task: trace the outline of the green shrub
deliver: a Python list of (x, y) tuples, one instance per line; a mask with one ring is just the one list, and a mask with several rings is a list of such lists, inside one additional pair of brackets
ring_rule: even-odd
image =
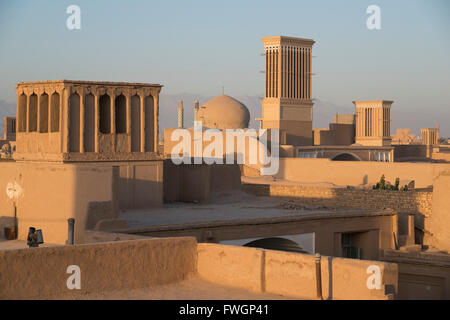
[(394, 190), (398, 190), (397, 191), (399, 190), (399, 186), (400, 180), (399, 178), (396, 178), (395, 183)]
[(377, 190), (383, 190), (402, 191), (408, 191), (408, 186), (406, 185), (399, 187), (400, 183), (400, 179), (397, 177), (394, 185), (391, 184), (385, 180), (385, 175), (383, 174), (380, 179), (380, 181), (373, 186), (372, 189)]

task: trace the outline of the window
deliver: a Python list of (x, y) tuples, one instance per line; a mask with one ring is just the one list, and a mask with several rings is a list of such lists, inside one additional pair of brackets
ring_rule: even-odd
[(341, 244), (342, 250), (342, 257), (347, 258), (357, 259), (361, 259), (361, 249), (352, 245), (353, 235), (352, 233), (343, 233), (342, 236)]

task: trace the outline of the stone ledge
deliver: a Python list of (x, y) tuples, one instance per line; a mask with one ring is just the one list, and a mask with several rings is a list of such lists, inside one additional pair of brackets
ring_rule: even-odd
[(437, 266), (450, 268), (450, 254), (442, 253), (418, 252), (409, 251), (391, 250), (385, 250), (383, 256), (380, 260), (384, 261), (398, 263), (416, 264), (423, 265), (433, 265)]

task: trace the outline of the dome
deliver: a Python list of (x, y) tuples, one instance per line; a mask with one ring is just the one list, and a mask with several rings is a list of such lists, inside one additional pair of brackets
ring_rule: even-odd
[(219, 130), (230, 129), (248, 128), (250, 117), (250, 113), (246, 106), (237, 100), (227, 95), (219, 95), (203, 104), (199, 109), (197, 115), (197, 120), (202, 122), (202, 127), (221, 129)]

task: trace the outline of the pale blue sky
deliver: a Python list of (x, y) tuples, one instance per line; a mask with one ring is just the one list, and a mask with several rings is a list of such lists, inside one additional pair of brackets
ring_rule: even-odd
[[(446, 0), (413, 0), (377, 1), (373, 0), (311, 1), (244, 1), (225, 0), (221, 1), (130, 1), (73, 0), (9, 1), (1, 0), (0, 8), (0, 100), (15, 101), (15, 84), (20, 81), (66, 79), (125, 81), (160, 83), (164, 85), (163, 93), (174, 94), (185, 92), (206, 95), (220, 94), (223, 85), (227, 94), (234, 95), (260, 95), (263, 91), (263, 62), (261, 37), (273, 35), (285, 35), (312, 38), (317, 42), (313, 47), (314, 63), (313, 97), (348, 107), (354, 99), (391, 99), (395, 101), (393, 107), (404, 111), (411, 110), (412, 119), (418, 110), (425, 109), (434, 116), (423, 120), (425, 126), (433, 126), (441, 120), (441, 128), (450, 124), (450, 2)], [(370, 31), (366, 27), (366, 7), (374, 3), (381, 7), (381, 30)], [(66, 9), (71, 3), (81, 6), (81, 30), (67, 30), (66, 25)]]

